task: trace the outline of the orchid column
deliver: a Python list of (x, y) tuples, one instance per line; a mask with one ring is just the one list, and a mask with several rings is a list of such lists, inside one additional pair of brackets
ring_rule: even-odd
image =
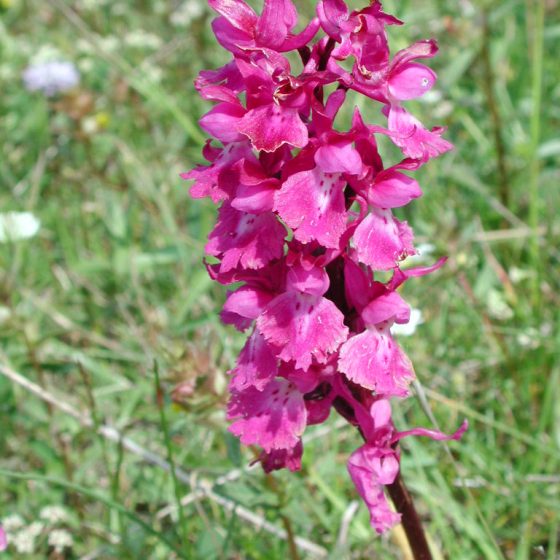
[[(231, 375), (228, 415), (232, 422), (230, 429), (244, 444), (262, 447), (260, 461), (267, 472), (281, 468), (300, 469), (303, 450), (301, 438), (306, 426), (324, 422), (333, 408), (359, 429), (365, 443), (349, 457), (348, 472), (370, 512), (372, 526), (380, 533), (393, 527), (407, 511), (394, 512), (385, 498), (384, 486), (395, 484), (399, 471), (398, 439), (413, 434), (443, 439), (442, 434), (420, 429), (398, 433), (391, 420), (390, 397), (405, 398), (415, 374), (411, 363), (390, 332), (393, 323), (408, 323), (411, 310), (397, 290), (407, 279), (426, 275), (443, 265), (445, 258), (427, 268), (400, 269), (401, 260), (415, 253), (411, 226), (395, 218), (392, 210), (406, 205), (423, 194), (416, 180), (407, 175), (453, 146), (441, 137), (442, 128), (427, 129), (403, 107), (403, 103), (427, 93), (437, 79), (433, 71), (416, 60), (433, 57), (437, 51), (435, 40), (420, 41), (390, 57), (386, 28), (403, 22), (383, 12), (379, 1), (359, 11), (349, 12), (343, 0), (320, 0), (316, 16), (300, 34), (292, 34), (299, 17), (291, 0), (266, 0), (260, 16), (241, 0), (208, 0), (218, 15), (212, 25), (218, 42), (232, 54), (232, 61), (219, 69), (201, 72), (195, 84), (202, 97), (216, 104), (199, 122), (212, 138), (203, 150), (208, 163), (183, 175), (194, 182), (190, 192), (194, 198), (209, 197), (219, 206), (218, 221), (205, 248), (212, 261), (206, 265), (212, 278), (225, 285), (242, 282), (242, 286), (228, 293), (221, 319), (249, 335)], [(334, 125), (338, 111), (347, 101), (347, 90), (354, 90), (376, 102), (387, 119), (387, 128), (367, 124), (355, 107), (350, 130), (340, 132)], [(377, 135), (386, 135), (405, 155), (401, 162), (383, 163), (377, 148)], [(303, 65), (297, 75), (284, 53), (298, 51)], [(378, 271), (393, 271), (389, 282), (375, 280)], [(406, 523), (403, 519), (410, 540), (417, 539)], [(410, 542), (413, 549), (428, 545)], [(462, 435), (465, 425), (452, 438)]]

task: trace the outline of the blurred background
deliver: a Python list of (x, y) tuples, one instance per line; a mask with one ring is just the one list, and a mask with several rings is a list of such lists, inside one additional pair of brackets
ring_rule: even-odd
[[(220, 326), (218, 314), (226, 290), (212, 285), (201, 262), (205, 240), (215, 218), (215, 208), (207, 201), (192, 201), (178, 174), (201, 162), (202, 135), (196, 121), (209, 107), (198, 98), (191, 82), (201, 68), (215, 68), (228, 60), (210, 33), (211, 14), (203, 0), (45, 0), (0, 0), (0, 139), (0, 518), (11, 542), (5, 558), (161, 559), (410, 558), (400, 529), (381, 539), (374, 534), (345, 469), (347, 455), (360, 444), (357, 434), (334, 417), (306, 433), (303, 473), (267, 476), (248, 466), (255, 455), (229, 436), (224, 418), (226, 376), (243, 341), (236, 331)], [(383, 6), (408, 24), (389, 31), (394, 51), (422, 38), (437, 37), (441, 54), (430, 62), (440, 77), (434, 92), (407, 107), (428, 126), (445, 125), (456, 149), (421, 169), (419, 180), (426, 194), (401, 214), (414, 227), (425, 263), (449, 254), (448, 264), (436, 274), (406, 284), (403, 296), (422, 313), (414, 331), (399, 336), (418, 373), (417, 396), (395, 406), (397, 427), (436, 426), (451, 432), (466, 417), (472, 426), (460, 443), (445, 445), (423, 439), (404, 440), (402, 470), (426, 525), (437, 559), (554, 559), (559, 557), (560, 461), (559, 202), (560, 160), (560, 5), (557, 0), (421, 0), (392, 0)], [(25, 69), (52, 62), (70, 63), (47, 70), (61, 73), (71, 90), (46, 96), (41, 75)], [(380, 121), (378, 104), (359, 101), (368, 119)], [(313, 1), (300, 0), (302, 22), (313, 16)], [(177, 466), (175, 478), (169, 474), (169, 461)], [(175, 504), (185, 496), (180, 514)]]

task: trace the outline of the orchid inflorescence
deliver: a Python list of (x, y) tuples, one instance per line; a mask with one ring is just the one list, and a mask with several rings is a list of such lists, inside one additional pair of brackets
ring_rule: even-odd
[[(385, 12), (376, 0), (362, 10), (350, 12), (343, 0), (318, 0), (317, 15), (301, 33), (293, 34), (299, 18), (292, 0), (265, 0), (261, 16), (241, 0), (208, 0), (219, 16), (211, 23), (218, 42), (233, 55), (233, 60), (219, 69), (202, 71), (194, 84), (202, 97), (216, 104), (199, 123), (222, 147), (208, 140), (202, 152), (209, 163), (182, 175), (194, 183), (190, 192), (194, 198), (208, 197), (220, 207), (218, 221), (205, 248), (213, 260), (206, 265), (212, 278), (224, 285), (243, 283), (228, 294), (221, 316), (222, 321), (250, 334), (231, 373), (228, 418), (233, 421), (230, 429), (244, 444), (262, 447), (259, 459), (266, 472), (282, 468), (301, 469), (302, 435), (307, 426), (325, 422), (332, 407), (359, 429), (365, 443), (350, 456), (348, 467), (352, 480), (369, 509), (372, 526), (381, 533), (400, 521), (385, 497), (384, 486), (392, 484), (399, 472), (398, 440), (407, 435), (427, 435), (436, 439), (459, 438), (467, 424), (451, 436), (424, 429), (397, 432), (391, 418), (390, 397), (406, 397), (415, 374), (411, 363), (391, 334), (391, 325), (408, 323), (411, 310), (397, 290), (406, 280), (433, 272), (446, 262), (442, 259), (430, 267), (401, 269), (400, 262), (415, 252), (411, 226), (395, 218), (391, 209), (402, 207), (422, 194), (419, 184), (407, 174), (453, 146), (442, 138), (443, 128), (427, 129), (403, 107), (403, 102), (423, 96), (434, 85), (436, 73), (416, 60), (435, 56), (438, 48), (434, 40), (419, 41), (390, 58), (386, 27), (403, 23)], [(333, 128), (336, 117), (351, 89), (381, 103), (388, 127), (367, 124), (355, 107), (349, 131), (343, 133)], [(385, 168), (378, 150), (376, 135), (386, 136), (404, 153), (404, 160)], [(294, 51), (301, 58), (303, 69), (296, 77), (285, 54)], [(393, 271), (388, 281), (375, 280), (380, 271)], [(321, 29), (325, 36), (315, 40)]]

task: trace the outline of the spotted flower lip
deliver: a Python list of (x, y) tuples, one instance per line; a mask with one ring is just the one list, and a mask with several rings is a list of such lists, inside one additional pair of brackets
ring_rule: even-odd
[[(415, 253), (413, 228), (400, 218), (400, 209), (424, 194), (413, 174), (417, 169), (452, 148), (439, 127), (428, 129), (406, 110), (406, 103), (425, 94), (436, 83), (436, 73), (423, 63), (437, 54), (437, 43), (432, 39), (417, 42), (391, 56), (387, 28), (404, 23), (386, 12), (377, 0), (360, 10), (349, 10), (344, 0), (318, 0), (317, 17), (295, 33), (300, 18), (293, 0), (265, 0), (259, 14), (242, 0), (208, 0), (217, 16), (212, 25), (218, 41), (233, 58), (219, 69), (202, 71), (194, 83), (199, 95), (213, 105), (199, 122), (202, 129), (211, 136), (202, 151), (206, 161), (181, 176), (190, 181), (192, 198), (209, 198), (219, 207), (217, 223), (208, 236), (206, 268), (213, 280), (230, 287), (220, 319), (248, 336), (229, 374), (230, 397), (227, 409), (231, 432), (245, 444), (262, 448), (258, 459), (267, 473), (279, 469), (300, 470), (303, 453), (302, 437), (307, 426), (324, 422), (333, 408), (360, 430), (365, 442), (348, 459), (348, 473), (369, 511), (372, 527), (379, 533), (389, 530), (401, 517), (390, 508), (384, 488), (393, 483), (400, 470), (399, 439), (413, 435), (436, 439), (460, 439), (466, 424), (450, 436), (423, 427), (397, 432), (392, 420), (390, 398), (405, 398), (415, 374), (412, 363), (393, 335), (399, 326), (410, 325), (411, 311), (399, 290), (407, 280), (433, 273), (446, 263), (444, 257), (431, 266), (405, 268), (404, 260)], [(338, 112), (349, 103), (348, 89), (377, 102), (388, 121), (386, 127), (366, 123), (357, 107), (353, 110), (350, 128), (342, 132), (336, 125)], [(378, 150), (378, 136), (387, 137), (403, 154), (401, 161), (384, 162)], [(295, 74), (291, 50), (302, 56), (302, 72)], [(381, 273), (390, 273), (387, 281), (380, 282)]]

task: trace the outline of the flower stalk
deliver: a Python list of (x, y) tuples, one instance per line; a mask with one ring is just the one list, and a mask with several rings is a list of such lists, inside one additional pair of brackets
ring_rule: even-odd
[(407, 539), (415, 560), (432, 560), (432, 556), (423, 526), (415, 507), (414, 502), (405, 484), (400, 472), (392, 483), (387, 486), (387, 490), (397, 511), (401, 516), (401, 520)]

